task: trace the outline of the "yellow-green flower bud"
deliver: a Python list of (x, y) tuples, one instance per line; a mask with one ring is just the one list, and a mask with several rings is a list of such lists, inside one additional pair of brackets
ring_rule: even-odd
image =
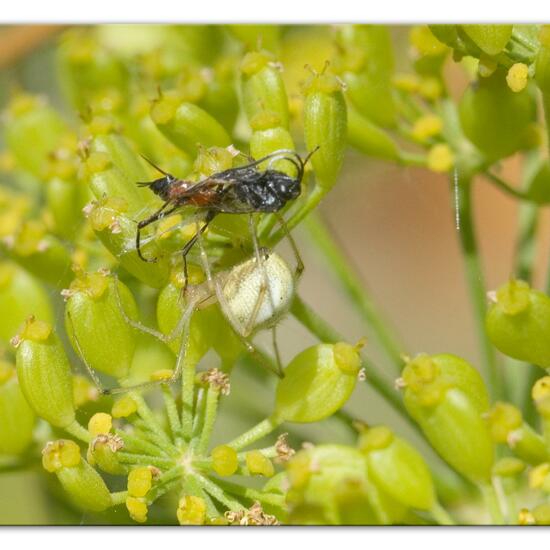
[(125, 503), (130, 516), (133, 520), (139, 523), (144, 523), (147, 521), (148, 507), (145, 501), (141, 499), (134, 497), (128, 496)]
[(463, 475), (475, 482), (487, 482), (490, 478), (494, 457), (494, 448), (487, 426), (478, 409), (462, 390), (450, 388), (442, 392), (437, 401), (432, 406), (424, 406), (417, 398), (412, 390), (407, 390), (405, 394), (405, 405), (409, 413), (419, 425), (434, 449), (454, 468)]
[(513, 358), (532, 363), (544, 368), (550, 367), (550, 342), (546, 336), (550, 328), (550, 298), (543, 293), (533, 289), (524, 281), (512, 280), (497, 290), (494, 303), (489, 308), (486, 318), (486, 324), (488, 335), (491, 341), (499, 351)]
[(103, 434), (107, 434), (111, 431), (112, 427), (112, 419), (111, 415), (102, 412), (98, 412), (93, 415), (90, 419), (88, 423), (88, 430), (92, 436), (95, 436)]
[(38, 220), (28, 220), (20, 225), (7, 246), (9, 254), (24, 268), (37, 277), (55, 286), (62, 284), (68, 284), (70, 271), (71, 258), (66, 246), (57, 238), (49, 233), (45, 224)]
[(58, 441), (48, 442), (42, 452), (42, 464), (45, 470), (51, 473), (55, 473), (63, 468), (76, 466), (81, 462), (80, 448), (73, 440), (56, 440)]
[(340, 81), (333, 75), (325, 73), (312, 75), (304, 87), (305, 100), (303, 113), (305, 140), (309, 152), (319, 146), (319, 150), (312, 156), (311, 160), (318, 184), (323, 191), (327, 192), (335, 183), (342, 165), (347, 138), (347, 116), (346, 105)]
[[(441, 397), (449, 387), (460, 389), (472, 402), (481, 413), (485, 413), (489, 407), (489, 398), (487, 390), (482, 378), (478, 371), (462, 358), (451, 354), (438, 354), (434, 355), (420, 354), (413, 359), (408, 361), (402, 373), (402, 380), (408, 392), (414, 393), (415, 399), (428, 406), (438, 401), (437, 396)], [(431, 402), (433, 396), (436, 401)]]
[(44, 100), (36, 96), (24, 95), (16, 95), (8, 106), (4, 121), (4, 136), (9, 149), (15, 158), (19, 166), (38, 178), (42, 177), (47, 166), (48, 156), (58, 145), (62, 137), (67, 131), (65, 123), (55, 110), (46, 104)]
[(343, 406), (351, 394), (356, 384), (361, 362), (357, 348), (346, 343), (341, 342), (336, 344), (320, 344), (309, 348), (298, 354), (285, 369), (285, 377), (277, 382), (275, 414), (286, 421), (297, 422), (313, 422), (321, 420), (331, 415)]
[(493, 474), (500, 477), (513, 477), (517, 476), (522, 473), (525, 469), (526, 465), (523, 461), (517, 458), (513, 457), (504, 457), (497, 461), (494, 466), (493, 470)]
[(183, 102), (176, 98), (165, 95), (154, 103), (151, 110), (151, 117), (161, 132), (175, 145), (194, 158), (198, 150), (198, 144), (207, 147), (217, 146), (224, 147), (231, 145), (231, 139), (222, 125), (213, 117), (203, 109), (191, 103)]
[(269, 52), (263, 51), (247, 53), (241, 63), (242, 81), (242, 92), (243, 104), (249, 123), (260, 113), (267, 111), (277, 115), (281, 127), (288, 129), (289, 121), (289, 112), (287, 96), (280, 69), (277, 65), (275, 58)]
[(92, 465), (96, 465), (104, 472), (114, 475), (123, 475), (127, 473), (127, 466), (120, 463), (116, 454), (124, 445), (122, 439), (118, 436), (110, 434), (102, 434), (97, 436), (90, 442), (87, 455), (88, 462)]
[(139, 257), (135, 246), (136, 230), (136, 223), (127, 214), (127, 203), (123, 198), (111, 197), (98, 200), (85, 209), (90, 221), (91, 226), (103, 244), (118, 260), (125, 269), (139, 280), (154, 288), (160, 288), (167, 282), (170, 271), (168, 257), (162, 256), (157, 241), (153, 239), (148, 242), (142, 242), (141, 250), (144, 257), (158, 258), (156, 262), (145, 262)]
[(253, 450), (246, 453), (245, 457), (246, 461), (246, 465), (251, 475), (261, 475), (266, 477), (270, 477), (274, 475), (274, 467), (270, 459), (264, 455), (261, 451), (257, 450)]
[(29, 406), (22, 393), (16, 376), (14, 367), (6, 361), (0, 360), (0, 455), (17, 455), (23, 452), (32, 441), (35, 422), (35, 416), (33, 411)]
[(111, 413), (114, 418), (125, 418), (130, 416), (137, 411), (137, 405), (133, 398), (129, 395), (125, 395), (118, 399), (117, 399), (113, 405)]
[(389, 160), (397, 160), (399, 156), (398, 146), (390, 136), (390, 135), (362, 115), (352, 106), (348, 105), (347, 109), (348, 113), (348, 121), (347, 125), (348, 137), (348, 142), (360, 152), (369, 156)]
[(73, 503), (82, 510), (100, 512), (105, 510), (112, 505), (112, 500), (108, 489), (100, 475), (86, 461), (81, 458), (79, 446), (69, 440), (60, 440), (47, 444), (43, 451), (43, 467), (50, 472), (55, 472), (64, 489)]
[(532, 389), (532, 393), (531, 394), (538, 412), (544, 418), (550, 418), (550, 376), (544, 376), (544, 377), (536, 381)]
[(11, 340), (17, 349), (16, 356), (17, 375), (24, 395), (36, 414), (55, 426), (63, 428), (68, 426), (75, 421), (72, 380), (70, 365), (62, 345), (59, 339), (49, 324), (31, 317), (26, 322), (20, 333)]
[(288, 520), (289, 524), (330, 524), (334, 525), (343, 524), (385, 524), (398, 523), (403, 519), (405, 508), (393, 499), (379, 490), (375, 484), (369, 482), (366, 459), (357, 449), (341, 445), (323, 445), (298, 452), (286, 465), (287, 477), (290, 484), (287, 494), (287, 502), (290, 508)]
[(493, 443), (483, 415), (488, 409), (488, 398), (487, 391), (478, 372), (465, 361), (451, 354), (442, 354), (433, 356), (421, 355), (408, 363), (403, 372), (401, 383), (405, 388), (404, 404), (411, 417), (417, 422), (434, 448), (445, 460), (466, 477), (475, 481), (487, 481), (490, 477), (494, 454)]
[(209, 113), (224, 126), (225, 129), (231, 134), (239, 113), (239, 100), (235, 83), (234, 61), (230, 58), (221, 60), (214, 68), (213, 76), (208, 76), (205, 94), (198, 103), (205, 111)]
[[(288, 130), (280, 126), (263, 129), (255, 129), (250, 140), (250, 153), (253, 158), (258, 159), (268, 155), (278, 150), (284, 149), (291, 150), (295, 150), (295, 146), (292, 138)], [(290, 162), (283, 160), (278, 160), (272, 164), (272, 168), (285, 172), (292, 176), (296, 176), (296, 169)], [(267, 167), (268, 160), (263, 167)]]
[(129, 289), (121, 282), (100, 271), (92, 274), (79, 273), (68, 290), (64, 291), (64, 295), (67, 299), (65, 314), (66, 329), (75, 350), (83, 355), (83, 358), (91, 368), (119, 379), (127, 375), (131, 366), (136, 344), (136, 333), (123, 316), (121, 305), (128, 317), (134, 319), (138, 317), (137, 306)]
[(51, 323), (53, 319), (53, 313), (48, 294), (40, 282), (13, 262), (0, 262), (0, 311), (9, 312), (9, 315), (3, 315), (0, 319), (0, 339), (6, 342), (13, 336), (24, 321), (31, 315)]
[(461, 99), (459, 110), (461, 123), (466, 137), (492, 161), (508, 156), (525, 146), (527, 134), (526, 129), (535, 119), (535, 103), (531, 92), (528, 88), (518, 92), (514, 92), (505, 84), (505, 74), (499, 69), (487, 78), (481, 78), (478, 83), (469, 87)]
[(471, 40), (485, 53), (491, 56), (499, 54), (505, 47), (512, 35), (512, 31), (513, 25), (486, 25), (473, 24), (469, 25), (461, 25), (461, 27)]
[(152, 486), (152, 473), (150, 468), (146, 467), (138, 467), (131, 471), (128, 476), (128, 495), (135, 497), (143, 497), (148, 493)]
[(123, 64), (111, 51), (100, 44), (93, 31), (80, 28), (63, 34), (57, 53), (57, 61), (60, 79), (63, 91), (76, 109), (83, 111), (88, 107), (94, 95), (103, 90), (114, 88), (126, 95), (128, 76)]
[(389, 430), (383, 426), (379, 426), (370, 429), (363, 433), (359, 440), (359, 448), (366, 455), (369, 475), (383, 491), (405, 506), (425, 510), (431, 510), (436, 503), (435, 490), (432, 478), (427, 465), (422, 456), (411, 445), (401, 438), (393, 436)]
[(529, 487), (532, 489), (544, 489), (542, 490), (550, 489), (550, 463), (547, 462), (540, 464), (530, 470), (529, 475)]
[(533, 509), (532, 514), (536, 525), (546, 525), (546, 526), (550, 525), (550, 504), (546, 503), (537, 506)]
[(528, 80), (528, 66), (523, 63), (515, 63), (508, 71), (506, 77), (506, 81), (510, 89), (514, 92), (519, 92), (523, 90), (527, 86)]
[(227, 26), (233, 35), (245, 45), (248, 50), (255, 48), (260, 44), (266, 49), (272, 52), (277, 51), (280, 45), (281, 29), (281, 25), (267, 24), (246, 24), (234, 25)]
[(237, 452), (232, 448), (226, 445), (221, 445), (214, 448), (211, 453), (212, 461), (212, 468), (219, 476), (232, 476), (237, 470), (239, 465), (238, 461)]
[(502, 402), (496, 402), (487, 415), (491, 435), (494, 441), (498, 443), (506, 443), (508, 439), (510, 432), (516, 430), (522, 425), (522, 417), (521, 412), (518, 408), (511, 404)]
[(123, 137), (114, 133), (94, 135), (90, 143), (88, 156), (85, 162), (81, 176), (87, 181), (93, 194), (98, 200), (113, 197), (124, 199), (129, 216), (143, 215), (144, 209), (149, 208), (153, 209), (160, 205), (160, 200), (148, 189), (137, 185), (137, 183), (150, 181), (149, 173), (143, 161), (132, 148), (129, 142)]
[(347, 25), (338, 29), (337, 38), (341, 57), (337, 60), (341, 68), (341, 75), (347, 86), (347, 95), (360, 114), (378, 126), (385, 127), (391, 127), (395, 125), (396, 119), (396, 108), (392, 91), (391, 81), (394, 68), (394, 57), (390, 32), (387, 26), (381, 25)]
[(427, 167), (434, 172), (441, 173), (447, 173), (454, 167), (455, 157), (453, 152), (449, 145), (444, 143), (439, 143), (430, 148), (427, 155)]
[(177, 510), (177, 517), (180, 525), (204, 525), (206, 518), (206, 503), (203, 498), (192, 495), (185, 495), (180, 499)]

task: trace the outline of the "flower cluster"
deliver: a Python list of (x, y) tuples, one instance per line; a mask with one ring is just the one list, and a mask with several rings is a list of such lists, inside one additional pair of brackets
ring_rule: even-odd
[[(0, 471), (27, 467), (39, 460), (71, 507), (93, 514), (94, 521), (126, 521), (191, 525), (359, 524), (451, 524), (456, 522), (550, 524), (550, 377), (539, 372), (550, 367), (550, 286), (543, 293), (532, 288), (534, 241), (541, 206), (550, 203), (550, 167), (541, 150), (550, 110), (550, 30), (536, 25), (437, 25), (410, 28), (408, 70), (396, 73), (391, 31), (384, 26), (344, 25), (333, 28), (289, 29), (272, 26), (166, 26), (102, 26), (64, 30), (56, 48), (56, 63), (69, 114), (60, 112), (44, 97), (17, 90), (3, 112), (2, 129), (6, 148), (0, 158)], [(367, 157), (448, 175), (457, 199), (461, 244), (483, 360), (478, 369), (457, 355), (447, 353), (407, 355), (315, 210), (337, 182), (349, 147)], [(175, 209), (154, 223), (142, 224), (164, 205), (149, 187), (163, 172), (191, 184), (281, 150), (315, 152), (308, 160), (300, 194), (275, 214), (220, 214), (207, 223), (193, 206)], [(294, 273), (273, 248), (303, 222), (334, 276), (386, 353), (385, 364), (376, 365), (361, 351), (364, 341), (353, 345), (299, 297), (300, 254), (289, 237), (299, 265)], [(527, 206), (511, 281), (486, 294), (473, 225), (472, 185), (480, 175)], [(368, 383), (442, 460), (428, 459), (392, 426), (370, 424), (367, 409), (357, 418), (342, 409), (354, 391)], [(279, 372), (280, 357), (253, 346), (250, 336), (274, 325), (289, 313), (319, 341), (298, 353)], [(261, 384), (269, 388), (271, 401), (242, 414), (231, 438), (227, 408)], [(500, 161), (520, 152), (526, 162), (521, 189), (500, 178)], [(308, 439), (298, 427), (326, 420), (338, 424), (342, 440)], [(256, 168), (294, 177), (297, 164), (275, 156)], [(470, 82), (458, 101), (453, 98), (453, 80), (460, 69)], [(278, 292), (280, 307), (264, 298)], [(182, 248), (202, 234), (182, 259)]]

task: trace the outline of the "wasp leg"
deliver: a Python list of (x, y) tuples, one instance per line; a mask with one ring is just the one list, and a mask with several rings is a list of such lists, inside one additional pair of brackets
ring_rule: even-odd
[(170, 204), (169, 202), (165, 202), (162, 207), (146, 219), (140, 221), (137, 226), (136, 241), (136, 250), (139, 257), (142, 260), (149, 263), (155, 263), (157, 260), (157, 258), (147, 258), (142, 255), (141, 248), (141, 230), (153, 223), (159, 219), (175, 211), (179, 206), (174, 206), (166, 212), (165, 210)]
[(204, 223), (191, 238), (185, 245), (182, 250), (184, 281), (183, 293), (185, 294), (188, 286), (188, 276), (187, 255), (191, 249), (207, 228), (210, 223), (218, 213), (212, 210), (208, 210), (204, 219)]

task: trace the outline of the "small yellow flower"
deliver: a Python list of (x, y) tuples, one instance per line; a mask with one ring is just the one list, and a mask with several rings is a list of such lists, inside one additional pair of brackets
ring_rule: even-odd
[(177, 511), (177, 517), (180, 525), (204, 525), (206, 518), (206, 504), (203, 498), (191, 495), (186, 495), (180, 499)]
[(251, 474), (261, 475), (266, 477), (270, 477), (274, 475), (274, 467), (270, 459), (263, 454), (258, 450), (254, 450), (246, 453), (246, 464), (248, 469)]
[(514, 92), (519, 92), (523, 90), (527, 86), (528, 78), (528, 66), (523, 63), (515, 63), (508, 71), (506, 78), (507, 83), (509, 88)]
[(112, 418), (110, 414), (100, 412), (93, 415), (90, 419), (88, 423), (88, 429), (93, 437), (102, 434), (107, 434), (111, 431), (112, 427)]
[(427, 165), (429, 169), (435, 172), (446, 172), (450, 171), (454, 164), (454, 155), (450, 147), (446, 144), (437, 144), (430, 149), (427, 156)]

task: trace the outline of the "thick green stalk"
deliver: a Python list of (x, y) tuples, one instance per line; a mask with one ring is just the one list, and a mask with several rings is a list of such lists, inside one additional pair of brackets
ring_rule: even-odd
[(176, 444), (179, 444), (181, 435), (181, 424), (175, 400), (172, 394), (172, 391), (168, 385), (163, 385), (162, 390), (164, 401), (166, 411), (169, 423), (173, 438)]
[(313, 213), (306, 219), (306, 226), (314, 244), (325, 255), (327, 267), (335, 274), (340, 285), (343, 289), (351, 302), (365, 321), (367, 325), (371, 327), (387, 355), (391, 360), (396, 376), (400, 373), (403, 363), (402, 359), (403, 347), (397, 340), (376, 306), (372, 298), (352, 266), (331, 232), (326, 227), (317, 214)]
[(485, 330), (486, 303), (487, 299), (483, 273), (480, 261), (474, 227), (472, 196), (472, 178), (459, 173), (460, 178), (457, 182), (451, 175), (451, 191), (456, 194), (456, 205), (458, 209), (457, 226), (466, 273), (466, 277), (481, 350), (485, 373), (494, 398), (502, 398), (504, 393), (504, 382), (498, 368), (494, 349)]
[(280, 420), (273, 416), (272, 416), (265, 419), (249, 430), (239, 436), (229, 443), (227, 445), (237, 450), (241, 449), (248, 446), (272, 432), (281, 424)]
[(205, 454), (208, 448), (208, 446), (213, 429), (217, 414), (217, 410), (219, 394), (219, 389), (215, 388), (209, 387), (206, 396), (206, 404), (203, 427), (200, 435), (200, 439), (196, 450), (199, 455)]
[(483, 496), (484, 502), (486, 507), (489, 511), (493, 525), (503, 525), (505, 524), (503, 515), (496, 491), (492, 484), (488, 484), (480, 486), (480, 490)]

